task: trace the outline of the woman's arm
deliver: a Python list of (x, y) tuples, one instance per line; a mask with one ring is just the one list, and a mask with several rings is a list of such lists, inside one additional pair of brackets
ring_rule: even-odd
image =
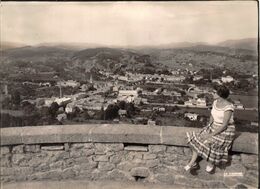
[(232, 111), (230, 110), (226, 111), (225, 110), (224, 115), (223, 122), (221, 127), (213, 132), (209, 134), (210, 136), (211, 137), (216, 135), (220, 133), (226, 129), (230, 119), (232, 115)]
[(213, 122), (213, 118), (211, 114), (210, 117), (208, 125), (211, 125)]

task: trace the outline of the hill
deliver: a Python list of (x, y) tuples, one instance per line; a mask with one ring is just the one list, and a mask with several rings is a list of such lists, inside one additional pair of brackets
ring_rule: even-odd
[(244, 39), (234, 40), (229, 40), (221, 42), (216, 45), (226, 47), (237, 49), (245, 49), (255, 51), (257, 51), (257, 47), (258, 41), (256, 38), (248, 38)]
[(81, 51), (75, 52), (72, 58), (73, 62), (74, 62), (73, 66), (77, 65), (83, 67), (87, 70), (94, 68), (101, 70), (109, 71), (115, 73), (128, 71), (145, 72), (145, 71), (153, 73), (161, 69), (161, 64), (154, 64), (155, 62), (151, 59), (150, 55), (134, 51), (129, 49), (101, 48), (95, 48), (91, 49), (86, 49)]
[(226, 47), (217, 46), (209, 45), (199, 45), (195, 46), (181, 48), (177, 48), (161, 49), (154, 48), (142, 49), (138, 51), (141, 53), (145, 53), (150, 55), (153, 60), (161, 63), (169, 67), (174, 68), (179, 68), (184, 69), (188, 68), (192, 70), (197, 70), (203, 68), (210, 68), (219, 67), (234, 70), (239, 72), (256, 73), (257, 67), (257, 54), (255, 51), (246, 49), (238, 49)]
[(20, 43), (16, 43), (10, 42), (1, 41), (0, 44), (1, 42), (0, 48), (1, 46), (0, 51), (4, 51), (4, 50), (17, 48), (22, 47), (27, 45), (25, 45)]
[(82, 49), (78, 44), (46, 44), (43, 46), (28, 46), (3, 50), (1, 54), (1, 59), (0, 70), (2, 75), (11, 74), (18, 72), (24, 72), (26, 75), (28, 68), (32, 72), (56, 72), (64, 78), (71, 79), (81, 79), (86, 77), (86, 73), (92, 72), (94, 70), (100, 70), (109, 71), (116, 74), (123, 74), (127, 71), (152, 74), (159, 73), (168, 73), (168, 68), (179, 69), (177, 68), (195, 70), (213, 68), (219, 67), (249, 74), (257, 74), (257, 55), (256, 51), (248, 49), (226, 47), (232, 44), (243, 44), (233, 41), (231, 42), (222, 42), (223, 46), (215, 45), (210, 45), (203, 43), (178, 43), (161, 46), (148, 47), (118, 48), (99, 47)]

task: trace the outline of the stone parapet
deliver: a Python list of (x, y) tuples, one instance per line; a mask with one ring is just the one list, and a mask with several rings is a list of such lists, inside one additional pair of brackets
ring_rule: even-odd
[[(179, 146), (187, 146), (186, 139), (186, 131), (198, 131), (198, 128), (177, 127), (171, 126), (154, 126), (140, 125), (118, 124), (114, 125), (106, 124), (99, 125), (91, 124), (83, 125), (69, 125), (26, 127), (1, 128), (1, 146), (24, 144), (33, 144), (64, 143), (80, 143), (93, 142), (116, 143), (124, 143), (147, 144), (159, 144)], [(239, 133), (232, 146), (232, 151), (237, 152), (254, 154), (258, 154), (258, 134), (244, 132), (243, 133)]]
[(3, 146), (0, 147), (1, 152), (0, 161), (1, 162), (0, 181), (4, 183), (15, 182), (51, 180), (78, 180), (82, 179), (91, 181), (102, 180), (119, 180), (122, 182), (135, 181), (183, 186), (185, 188), (254, 188), (258, 188), (258, 172), (257, 155), (240, 153), (230, 154), (230, 162), (226, 165), (217, 167), (214, 174), (209, 174), (205, 172), (206, 160), (199, 161), (200, 169), (192, 173), (185, 172), (183, 168), (191, 158), (192, 152), (188, 147), (159, 144), (134, 144), (112, 143), (85, 142), (83, 143), (70, 143), (66, 150), (63, 144), (27, 144)]

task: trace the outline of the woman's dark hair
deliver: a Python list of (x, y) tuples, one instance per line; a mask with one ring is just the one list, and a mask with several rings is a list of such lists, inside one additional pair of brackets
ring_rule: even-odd
[(218, 86), (214, 86), (214, 88), (217, 92), (217, 95), (221, 97), (222, 98), (227, 99), (229, 96), (230, 92), (228, 88), (224, 85), (216, 85)]

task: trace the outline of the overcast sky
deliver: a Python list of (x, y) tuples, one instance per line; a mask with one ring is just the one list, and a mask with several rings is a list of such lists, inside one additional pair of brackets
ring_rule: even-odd
[(13, 2), (1, 2), (1, 41), (15, 42), (30, 45), (34, 45), (40, 43), (63, 42), (90, 43), (110, 45), (153, 45), (166, 44), (176, 42), (203, 42), (214, 43), (230, 39), (253, 38), (257, 38), (258, 27), (257, 22), (257, 1), (230, 1), (188, 2), (180, 1), (178, 2), (100, 2), (44, 2), (25, 2), (21, 3)]

